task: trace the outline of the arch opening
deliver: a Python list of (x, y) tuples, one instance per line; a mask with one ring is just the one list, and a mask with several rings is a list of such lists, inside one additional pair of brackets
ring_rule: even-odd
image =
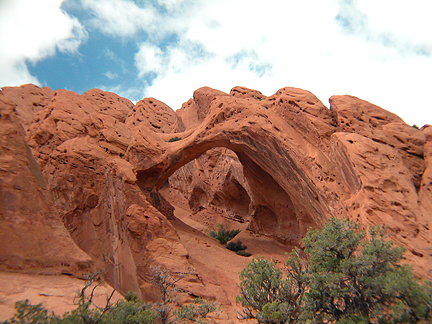
[[(264, 150), (260, 150), (259, 143), (249, 138), (249, 142), (245, 144), (234, 144), (229, 140), (224, 140), (200, 143), (194, 146), (188, 146), (165, 159), (172, 162), (163, 166), (156, 166), (144, 172), (138, 173), (138, 179), (142, 189), (149, 190), (153, 183), (152, 194), (158, 193), (165, 182), (172, 183), (172, 179), (168, 180), (176, 171), (182, 173), (189, 188), (191, 183), (198, 188), (193, 192), (194, 200), (190, 207), (198, 212), (204, 209), (203, 202), (210, 208), (223, 213), (225, 218), (244, 223), (248, 229), (259, 234), (271, 236), (284, 243), (297, 244), (304, 235), (307, 227), (316, 225), (310, 211), (302, 209), (302, 202), (298, 198), (303, 190), (311, 196), (311, 188), (298, 180), (298, 174), (292, 174), (296, 187), (284, 189), (269, 172), (276, 166), (272, 165), (264, 170), (266, 164), (271, 164), (266, 161), (258, 161), (256, 152), (251, 151), (251, 147), (259, 151), (261, 156), (266, 156)], [(221, 149), (226, 150), (231, 150), (231, 154), (235, 156), (243, 169), (244, 176), (242, 181), (248, 185), (243, 185), (237, 178), (227, 179), (224, 185), (226, 189), (230, 188), (231, 194), (227, 195), (216, 190), (210, 197), (206, 189), (199, 183), (193, 183), (197, 177), (191, 177), (191, 172), (201, 172), (202, 175), (208, 172), (208, 167), (213, 167), (210, 162), (205, 168), (199, 160), (201, 155), (208, 151), (213, 158), (209, 160), (214, 164), (214, 157), (217, 155), (213, 150)], [(287, 170), (281, 170), (286, 173), (298, 171), (295, 165)], [(187, 164), (195, 160), (196, 167), (194, 171)], [(151, 180), (141, 179), (150, 172), (152, 176)], [(291, 196), (294, 191), (298, 196)], [(208, 218), (206, 225), (211, 225)], [(317, 209), (314, 205), (310, 210)], [(159, 172), (159, 177), (154, 175)]]
[(243, 173), (243, 167), (235, 153), (231, 150), (221, 147), (210, 149), (194, 160), (185, 165), (172, 174), (168, 180), (170, 187), (178, 191), (188, 202), (193, 218), (199, 221), (210, 224), (218, 221), (216, 214), (225, 219), (240, 223), (246, 223), (250, 218), (251, 190)]

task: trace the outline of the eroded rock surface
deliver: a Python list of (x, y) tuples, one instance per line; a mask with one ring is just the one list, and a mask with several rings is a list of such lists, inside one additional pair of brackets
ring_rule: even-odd
[(65, 228), (54, 206), (51, 195), (44, 177), (25, 140), (25, 133), (14, 112), (15, 105), (0, 93), (0, 235), (0, 269), (10, 271), (22, 271), (27, 273), (48, 274), (72, 274), (78, 276), (82, 276), (88, 271), (94, 270), (92, 259), (78, 248)]
[(16, 116), (26, 131), (32, 123), (34, 117), (36, 113), (45, 107), (45, 106), (50, 100), (54, 95), (55, 92), (49, 88), (46, 87), (40, 88), (32, 84), (27, 84), (20, 87), (3, 87), (1, 90), (4, 95), (15, 105)]
[[(56, 229), (46, 234), (57, 241), (57, 260), (82, 260), (71, 256), (76, 253), (99, 269), (104, 268), (108, 282), (123, 292), (133, 290), (146, 300), (158, 298), (149, 276), (150, 265), (161, 265), (176, 271), (192, 273), (179, 283), (185, 293), (182, 300), (198, 296), (219, 300), (228, 314), (222, 321), (234, 320), (238, 273), (248, 260), (225, 249), (206, 234), (220, 224), (243, 230), (239, 235), (252, 252), (276, 257), (282, 263), (286, 252), (300, 244), (309, 227), (318, 228), (330, 217), (347, 217), (360, 223), (363, 228), (376, 224), (387, 225), (391, 239), (407, 248), (406, 256), (418, 276), (432, 278), (430, 264), (432, 260), (430, 223), (432, 208), (432, 133), (430, 125), (418, 130), (404, 123), (399, 117), (368, 102), (351, 96), (333, 96), (329, 110), (309, 91), (287, 87), (267, 97), (258, 91), (240, 87), (233, 88), (229, 94), (206, 87), (196, 90), (192, 98), (176, 112), (157, 99), (147, 98), (135, 104), (114, 94), (95, 89), (81, 95), (65, 90), (54, 91), (30, 85), (20, 87), (5, 89), (1, 95), (2, 149), (5, 153), (0, 158), (2, 204), (0, 209), (4, 231), (12, 242), (22, 230), (24, 238), (34, 245), (29, 233), (38, 223), (49, 224)], [(20, 249), (11, 242), (10, 251), (1, 246), (2, 267), (8, 267)], [(38, 259), (51, 265), (50, 253), (41, 240)], [(12, 271), (26, 271), (26, 262)], [(44, 268), (42, 264), (32, 263), (34, 269)]]
[(188, 201), (188, 205), (192, 213), (191, 218), (196, 220), (204, 225), (209, 229), (216, 230), (219, 224), (224, 225), (225, 220), (232, 220), (237, 227), (245, 227), (239, 224), (249, 223), (251, 218), (252, 194), (248, 183), (245, 179), (243, 172), (243, 167), (235, 153), (225, 148), (214, 148), (204, 153), (196, 159), (190, 162), (175, 172), (169, 179), (169, 186), (179, 191)]

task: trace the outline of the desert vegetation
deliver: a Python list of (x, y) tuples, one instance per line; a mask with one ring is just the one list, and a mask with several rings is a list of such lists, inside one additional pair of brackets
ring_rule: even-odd
[(158, 266), (153, 266), (150, 271), (151, 280), (159, 290), (161, 298), (159, 302), (152, 303), (152, 308), (156, 313), (158, 318), (162, 324), (168, 324), (180, 321), (185, 322), (193, 322), (206, 323), (206, 319), (207, 314), (218, 311), (218, 306), (216, 302), (209, 302), (201, 298), (195, 298), (193, 303), (182, 305), (181, 307), (174, 311), (174, 306), (177, 302), (177, 293), (180, 291), (177, 286), (177, 282), (191, 274), (191, 271), (184, 273), (175, 273), (171, 270)]
[(238, 251), (235, 253), (241, 256), (248, 257), (252, 255), (253, 254), (247, 251), (241, 250), (243, 251)]
[(240, 234), (240, 230), (237, 229), (231, 230), (226, 229), (221, 223), (218, 227), (218, 231), (210, 231), (210, 236), (218, 240), (221, 244), (225, 244), (229, 241), (233, 239), (239, 232)]
[(243, 306), (242, 319), (255, 319), (260, 323), (417, 323), (421, 321), (428, 324), (432, 319), (432, 282), (422, 282), (414, 277), (410, 266), (400, 263), (403, 259), (404, 248), (394, 246), (387, 238), (383, 229), (379, 227), (371, 227), (367, 235), (352, 222), (347, 220), (338, 220), (333, 218), (320, 230), (310, 230), (303, 241), (307, 261), (302, 261), (299, 250), (293, 250), (283, 271), (276, 266), (274, 260), (269, 261), (260, 257), (252, 260), (240, 274), (241, 289), (236, 301)]
[(78, 295), (79, 299), (76, 305), (76, 309), (59, 316), (53, 313), (51, 313), (40, 304), (34, 305), (30, 304), (28, 299), (16, 302), (15, 306), (16, 312), (14, 316), (8, 320), (1, 323), (4, 324), (10, 324), (14, 323), (27, 324), (107, 324), (121, 323), (132, 324), (138, 323), (149, 324), (154, 323), (157, 317), (157, 313), (153, 311), (150, 304), (143, 303), (134, 293), (130, 292), (124, 295), (124, 300), (120, 300), (114, 305), (110, 303), (112, 295), (107, 297), (106, 306), (100, 307), (93, 303), (93, 295), (97, 285), (88, 292), (87, 291), (97, 276), (91, 276), (91, 279), (86, 280), (85, 286)]
[(250, 252), (246, 251), (247, 247), (245, 244), (244, 246), (240, 240), (239, 240), (235, 242), (231, 242), (227, 243), (226, 248), (232, 251), (237, 252), (235, 253), (241, 256), (248, 257), (252, 255)]
[[(235, 300), (243, 307), (238, 319), (247, 319), (269, 324), (316, 323), (430, 323), (432, 319), (432, 282), (422, 281), (414, 276), (411, 267), (402, 263), (404, 248), (393, 245), (381, 227), (371, 227), (367, 233), (352, 221), (331, 218), (320, 230), (309, 230), (303, 241), (304, 250), (293, 249), (283, 269), (278, 268), (274, 260), (269, 261), (260, 256), (252, 260), (240, 273), (240, 293)], [(41, 304), (31, 305), (28, 300), (16, 302), (16, 314), (2, 324), (17, 323), (145, 323), (206, 322), (207, 314), (218, 311), (218, 304), (199, 298), (174, 310), (178, 292), (177, 283), (191, 273), (175, 273), (164, 268), (155, 266), (150, 271), (151, 280), (160, 291), (160, 301), (153, 303), (144, 303), (133, 293), (127, 293), (123, 299), (112, 306), (109, 295), (105, 307), (98, 307), (91, 301), (95, 288), (89, 289), (96, 277), (89, 277), (80, 293), (76, 310), (59, 316), (48, 312)], [(231, 250), (244, 253), (246, 248), (240, 241), (228, 243)], [(221, 225), (219, 234), (228, 235)]]
[(206, 323), (206, 316), (210, 313), (218, 311), (218, 306), (216, 302), (209, 302), (201, 298), (197, 298), (191, 303), (182, 305), (174, 311), (174, 306), (177, 301), (177, 294), (179, 290), (176, 283), (191, 273), (177, 273), (159, 266), (153, 266), (149, 274), (153, 283), (158, 289), (160, 293), (160, 301), (151, 303), (143, 303), (134, 292), (129, 292), (124, 295), (124, 299), (114, 304), (110, 302), (115, 291), (108, 297), (106, 303), (102, 308), (93, 302), (93, 295), (99, 284), (91, 286), (98, 281), (100, 273), (89, 276), (85, 281), (85, 285), (78, 295), (77, 308), (60, 316), (46, 310), (42, 304), (33, 305), (27, 300), (18, 301), (15, 305), (16, 312), (14, 316), (8, 320), (1, 322), (1, 324), (10, 324), (14, 323), (27, 324), (120, 324), (149, 324), (158, 323), (169, 324), (179, 322), (193, 322)]
[(232, 230), (227, 230), (224, 226), (220, 224), (218, 227), (218, 231), (210, 231), (210, 236), (211, 236), (216, 239), (222, 244), (226, 244), (226, 248), (236, 253), (241, 256), (248, 257), (252, 255), (250, 252), (246, 251), (247, 246), (242, 244), (243, 243), (239, 240), (235, 242), (230, 242), (236, 235), (240, 233), (240, 230), (236, 229)]
[(247, 246), (242, 244), (243, 243), (239, 240), (235, 242), (229, 242), (226, 246), (226, 248), (232, 251), (237, 252), (246, 250)]

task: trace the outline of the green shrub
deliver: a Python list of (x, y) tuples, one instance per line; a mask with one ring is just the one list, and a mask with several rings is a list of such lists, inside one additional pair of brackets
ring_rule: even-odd
[(109, 324), (114, 324), (118, 323), (127, 324), (153, 324), (157, 316), (150, 308), (149, 304), (144, 304), (135, 294), (131, 293), (125, 294), (126, 300), (120, 300), (114, 305), (108, 305), (104, 308), (100, 310), (92, 307), (90, 302), (79, 301), (77, 308), (60, 316), (49, 314), (48, 310), (42, 307), (42, 304), (33, 305), (29, 303), (29, 300), (18, 301), (15, 306), (16, 312), (12, 318), (0, 323), (5, 324), (21, 323), (19, 324), (84, 324), (88, 323)]
[(170, 141), (167, 142), (173, 142), (181, 140), (181, 138), (180, 138), (176, 136), (177, 137), (174, 137), (168, 140)]
[(129, 302), (131, 301), (132, 302), (139, 302), (140, 300), (138, 296), (133, 292), (132, 291), (128, 291), (124, 296), (124, 299)]
[(112, 324), (116, 323), (129, 324), (136, 324), (140, 323), (145, 324), (153, 324), (157, 318), (157, 314), (151, 310), (151, 306), (148, 304), (144, 304), (135, 294), (135, 298), (131, 300), (121, 300), (117, 302), (115, 306), (110, 309), (100, 317), (100, 324)]
[(25, 300), (17, 301), (15, 305), (16, 312), (14, 316), (8, 320), (1, 322), (2, 324), (23, 323), (21, 324), (33, 323), (37, 323), (46, 324), (50, 323), (50, 317), (47, 310), (43, 308), (41, 304), (34, 305), (30, 304), (28, 299)]
[[(153, 266), (150, 274), (153, 283), (159, 288), (161, 295), (161, 302), (143, 303), (135, 293), (129, 292), (124, 295), (124, 299), (114, 304), (110, 302), (115, 290), (107, 299), (105, 306), (94, 304), (93, 299), (94, 290), (98, 287), (99, 283), (89, 292), (88, 291), (92, 284), (98, 279), (100, 272), (86, 277), (85, 286), (79, 293), (75, 309), (62, 315), (56, 315), (44, 308), (41, 304), (33, 305), (27, 300), (18, 301), (15, 305), (16, 311), (15, 315), (8, 320), (1, 322), (0, 324), (155, 324), (153, 323), (170, 324), (177, 323), (171, 311), (177, 302), (175, 293), (181, 291), (177, 288), (176, 283), (187, 276), (190, 272), (184, 273), (175, 273), (159, 266)], [(192, 304), (181, 306), (174, 314), (179, 321), (196, 322), (201, 324), (205, 323), (206, 316), (210, 313), (219, 311), (219, 307), (216, 302), (210, 302), (197, 297)]]
[(399, 263), (403, 258), (404, 248), (393, 246), (392, 242), (388, 240), (384, 230), (379, 227), (370, 227), (368, 235), (359, 229), (358, 225), (348, 220), (331, 218), (320, 230), (309, 230), (303, 241), (308, 262), (301, 262), (298, 250), (292, 252), (287, 262), (285, 276), (273, 261), (267, 261), (261, 257), (252, 260), (240, 274), (240, 294), (235, 300), (243, 306), (242, 319), (256, 319), (260, 323), (280, 324), (285, 323), (305, 323), (309, 321), (316, 323), (417, 323), (423, 320), (431, 324), (432, 314), (432, 283), (427, 281), (422, 284), (414, 277), (411, 267)]
[(287, 275), (284, 275), (281, 269), (277, 267), (275, 260), (269, 261), (261, 257), (251, 260), (247, 267), (240, 272), (240, 295), (236, 297), (236, 302), (243, 306), (243, 311), (240, 315), (242, 319), (257, 319), (259, 323), (269, 323), (273, 324), (292, 323), (306, 323), (300, 319), (305, 311), (303, 305), (305, 290), (307, 283), (307, 277), (303, 274), (305, 269), (301, 261), (297, 250), (291, 253), (290, 258), (286, 266), (291, 268)]
[(229, 241), (233, 239), (240, 231), (241, 230), (226, 230), (223, 225), (218, 225), (219, 228), (217, 232), (213, 231), (210, 232), (210, 236), (220, 241), (221, 244), (225, 244)]
[(184, 305), (174, 312), (178, 320), (183, 321), (203, 323), (206, 323), (205, 319), (208, 313), (210, 313), (218, 311), (218, 307), (216, 302), (208, 302), (201, 298), (196, 298), (192, 303), (188, 305)]
[(232, 251), (236, 252), (246, 250), (247, 246), (246, 245), (242, 245), (242, 243), (239, 239), (237, 242), (229, 242), (226, 246), (226, 248)]
[(248, 257), (252, 255), (253, 254), (247, 251), (241, 250), (243, 251), (238, 251), (235, 253), (241, 256)]

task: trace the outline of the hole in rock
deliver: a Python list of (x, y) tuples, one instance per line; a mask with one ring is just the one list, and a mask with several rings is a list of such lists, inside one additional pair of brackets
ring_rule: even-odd
[[(243, 167), (235, 153), (228, 148), (217, 147), (207, 151), (178, 169), (170, 176), (166, 185), (161, 191), (166, 198), (176, 209), (176, 213), (187, 223), (196, 227), (200, 224), (211, 229), (216, 228), (218, 224), (223, 224), (229, 227), (237, 228), (251, 217), (250, 209), (251, 197), (250, 189), (243, 173)], [(188, 214), (178, 212), (187, 210)]]
[[(291, 198), (292, 194), (298, 193), (302, 184), (299, 180), (292, 181), (289, 188), (283, 189), (273, 176), (279, 177), (279, 173), (272, 176), (265, 169), (267, 164), (255, 160), (257, 154), (245, 150), (245, 146), (235, 145), (228, 140), (201, 143), (193, 147), (189, 146), (175, 158), (170, 158), (174, 162), (168, 166), (155, 167), (137, 173), (139, 186), (143, 189), (151, 191), (152, 195), (157, 195), (172, 207), (174, 216), (194, 228), (207, 233), (211, 230), (217, 229), (218, 224), (223, 224), (231, 228), (236, 228), (241, 230), (248, 229), (255, 233), (276, 238), (279, 242), (294, 244), (298, 244), (299, 240), (310, 226), (316, 227), (315, 215), (320, 209), (316, 202), (312, 202), (313, 207), (304, 209), (303, 205), (313, 200), (313, 194), (308, 186), (304, 188), (304, 198)], [(266, 148), (251, 139), (244, 139), (251, 145), (258, 146), (259, 152), (264, 152)], [(161, 206), (155, 205), (156, 201), (152, 198), (154, 206), (161, 211)]]

